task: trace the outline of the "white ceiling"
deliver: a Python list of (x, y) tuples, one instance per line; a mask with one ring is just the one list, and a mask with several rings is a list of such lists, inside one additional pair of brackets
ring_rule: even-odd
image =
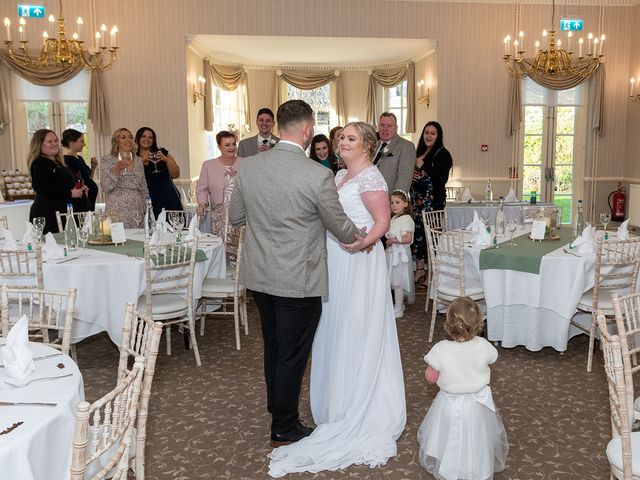
[(433, 51), (434, 46), (429, 40), (419, 39), (344, 38), (336, 37), (288, 37), (252, 36), (197, 35), (192, 38), (190, 44), (201, 54), (219, 63), (238, 64), (249, 66), (263, 66), (356, 67), (403, 63), (410, 60), (420, 58)]

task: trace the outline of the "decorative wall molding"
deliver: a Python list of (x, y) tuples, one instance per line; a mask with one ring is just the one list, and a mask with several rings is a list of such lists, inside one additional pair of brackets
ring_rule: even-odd
[[(395, 2), (399, 3), (404, 2), (433, 3), (458, 3), (481, 4), (514, 4), (516, 3), (534, 5), (543, 5), (552, 4), (552, 0), (518, 0), (517, 2), (513, 0), (446, 0), (446, 2), (443, 0), (382, 0), (386, 2)], [(561, 5), (582, 6), (596, 6), (631, 7), (640, 4), (640, 0), (564, 0)]]

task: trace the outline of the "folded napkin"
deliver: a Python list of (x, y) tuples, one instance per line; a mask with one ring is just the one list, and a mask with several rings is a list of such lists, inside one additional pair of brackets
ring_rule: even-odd
[(517, 198), (513, 187), (511, 187), (507, 195), (504, 199), (505, 202), (517, 202), (518, 200)]
[(62, 246), (58, 245), (52, 233), (50, 232), (45, 235), (45, 244), (43, 248), (43, 261), (56, 260), (60, 260), (64, 258), (64, 249)]
[(629, 236), (628, 227), (629, 219), (627, 219), (618, 227), (617, 232), (617, 239), (620, 240), (628, 240)]
[(150, 240), (149, 241), (149, 245), (152, 246), (159, 245), (161, 242), (161, 235), (162, 233), (160, 229), (156, 229), (153, 233)]
[(13, 378), (23, 379), (30, 375), (35, 369), (33, 358), (33, 353), (29, 345), (28, 334), (28, 319), (24, 314), (17, 323), (12, 327), (7, 336), (5, 345), (3, 348), (3, 363), (6, 375)]
[(181, 202), (183, 206), (187, 206), (189, 203), (186, 192), (185, 192), (184, 188), (180, 187), (179, 189)]
[(470, 189), (467, 187), (466, 187), (463, 193), (461, 198), (461, 202), (465, 202), (470, 203), (475, 201), (471, 194)]
[(584, 229), (582, 234), (575, 239), (570, 245), (570, 248), (575, 249), (576, 252), (582, 254), (591, 254), (595, 253), (594, 239), (595, 227), (587, 225)]
[(5, 241), (3, 246), (3, 250), (17, 250), (17, 244), (15, 239), (13, 235), (9, 230), (4, 228), (5, 227), (0, 227), (0, 237), (4, 238)]
[(481, 221), (478, 215), (477, 211), (474, 210), (474, 220), (464, 229), (473, 233), (471, 241), (475, 246), (482, 247), (491, 245), (491, 235), (487, 231), (485, 224)]
[(26, 230), (22, 238), (22, 242), (25, 246), (32, 242), (32, 244), (36, 243), (38, 239), (38, 235), (36, 233), (36, 229), (34, 225), (30, 222), (26, 220)]
[(473, 220), (472, 221), (465, 229), (465, 230), (473, 232), (477, 232), (479, 223), (482, 223), (477, 212), (477, 210), (474, 210)]
[(156, 228), (157, 230), (159, 225), (161, 227), (161, 231), (162, 233), (166, 233), (170, 231), (172, 232), (173, 228), (169, 227), (167, 220), (167, 215), (165, 210), (163, 209), (156, 219)]
[(193, 215), (193, 216), (189, 224), (188, 231), (187, 235), (184, 238), (184, 240), (193, 240), (199, 237), (200, 233), (199, 229), (198, 228), (198, 224), (199, 220), (197, 215)]

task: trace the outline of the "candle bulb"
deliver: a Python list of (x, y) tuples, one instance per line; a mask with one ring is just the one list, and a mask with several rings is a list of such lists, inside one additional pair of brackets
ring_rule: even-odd
[(54, 26), (55, 21), (55, 17), (52, 15), (51, 14), (48, 18), (49, 23), (48, 30), (48, 34), (49, 36), (53, 36)]
[(537, 56), (538, 53), (540, 48), (540, 43), (537, 39), (534, 45), (535, 47), (535, 55)]
[(76, 22), (77, 24), (77, 36), (79, 40), (82, 36), (83, 24), (83, 19), (80, 17), (78, 17)]
[(596, 36), (593, 40), (593, 52), (594, 58), (597, 58), (598, 56), (598, 45), (599, 41), (597, 37)]
[(46, 46), (46, 44), (49, 37), (49, 35), (47, 31), (44, 31), (42, 35), (43, 39), (43, 46), (47, 47)]
[(524, 48), (524, 33), (525, 32), (521, 31), (519, 33), (519, 41), (520, 49)]
[(506, 37), (503, 39), (504, 47), (504, 55), (507, 56), (508, 54), (508, 37)]
[(630, 97), (633, 97), (634, 93), (635, 82), (635, 78), (631, 78), (630, 81)]
[(604, 47), (604, 42), (606, 38), (606, 37), (603, 33), (600, 38), (600, 54), (602, 57), (603, 53)]
[(20, 42), (22, 42), (24, 41), (24, 37), (25, 35), (24, 30), (22, 25), (20, 25), (18, 30), (19, 34), (19, 38)]
[(24, 18), (20, 18), (19, 23), (19, 27), (18, 32), (19, 30), (19, 38), (20, 42), (25, 41), (26, 27), (26, 21)]
[(519, 56), (518, 50), (519, 42), (520, 41), (516, 40), (514, 42), (514, 59), (518, 59), (518, 54)]
[(105, 24), (102, 24), (100, 28), (101, 32), (100, 43), (99, 47), (104, 48), (106, 47), (106, 36), (107, 28)]
[(573, 34), (570, 30), (567, 35), (567, 52), (572, 53), (571, 47)]
[(592, 45), (593, 35), (594, 34), (590, 33), (588, 35), (588, 55), (591, 55), (592, 51)]
[(6, 30), (6, 41), (11, 41), (11, 21), (8, 19), (10, 18), (5, 17), (4, 21), (4, 25)]
[(95, 46), (96, 50), (99, 48), (101, 36), (99, 31), (98, 30), (95, 34)]
[(113, 48), (117, 48), (117, 36), (118, 30), (117, 26), (113, 26), (110, 33), (110, 47)]
[(542, 33), (543, 39), (543, 50), (546, 50), (547, 48), (547, 31), (545, 30), (544, 29)]
[(79, 37), (78, 36), (77, 32), (74, 32), (72, 36), (72, 39), (75, 41), (77, 41)]
[(582, 37), (581, 37), (578, 42), (579, 44), (579, 58), (581, 58), (583, 57), (582, 53), (583, 43), (584, 41)]

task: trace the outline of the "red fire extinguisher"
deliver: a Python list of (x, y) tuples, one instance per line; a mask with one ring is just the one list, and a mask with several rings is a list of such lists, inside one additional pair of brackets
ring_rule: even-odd
[(612, 216), (612, 220), (617, 221), (624, 221), (625, 199), (625, 188), (623, 187), (621, 182), (618, 182), (617, 190), (609, 194), (608, 201)]

